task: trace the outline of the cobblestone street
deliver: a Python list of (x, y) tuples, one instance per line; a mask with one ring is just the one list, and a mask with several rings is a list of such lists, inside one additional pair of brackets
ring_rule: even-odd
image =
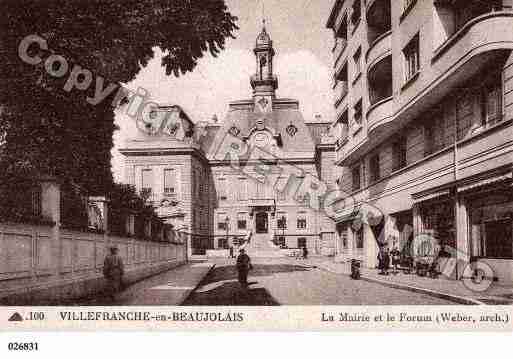
[(361, 281), (353, 281), (347, 276), (330, 273), (308, 265), (300, 261), (286, 259), (254, 260), (254, 268), (250, 273), (248, 280), (251, 286), (246, 290), (242, 289), (237, 280), (237, 274), (234, 261), (226, 261), (218, 262), (215, 268), (202, 282), (199, 288), (190, 295), (184, 305), (239, 305), (243, 306), (262, 305), (442, 305), (455, 304), (446, 300), (404, 290), (390, 288), (377, 284)]

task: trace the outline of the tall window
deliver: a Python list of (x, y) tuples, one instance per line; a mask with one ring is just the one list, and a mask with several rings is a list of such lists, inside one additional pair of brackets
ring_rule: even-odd
[(265, 183), (262, 183), (263, 179), (258, 179), (255, 181), (256, 189), (256, 199), (265, 199)]
[(359, 163), (358, 165), (353, 168), (351, 172), (352, 172), (352, 190), (355, 191), (360, 189), (361, 187), (361, 167)]
[(353, 56), (354, 66), (354, 77), (353, 81), (361, 74), (362, 70), (362, 56), (361, 47), (360, 47)]
[(363, 249), (364, 247), (364, 235), (363, 226), (361, 226), (357, 231), (356, 229), (355, 236), (356, 248), (359, 249)]
[(151, 196), (154, 181), (153, 180), (153, 171), (150, 169), (145, 169), (143, 170), (142, 171), (142, 191), (147, 194)]
[(226, 217), (227, 219), (226, 213), (219, 213), (217, 217), (217, 226), (218, 230), (227, 230), (227, 224)]
[(239, 178), (238, 183), (239, 183), (238, 194), (238, 200), (241, 201), (245, 201), (248, 199), (247, 192), (247, 179), (245, 178)]
[(342, 47), (346, 46), (348, 35), (347, 37), (348, 29), (347, 15), (345, 15), (340, 25), (335, 34), (337, 42), (340, 42)]
[(288, 179), (285, 177), (282, 177), (278, 178), (277, 184), (274, 189), (277, 193), (277, 197), (278, 201), (286, 201), (287, 199), (287, 189)]
[(362, 101), (361, 99), (355, 104), (354, 109), (354, 127), (360, 127), (362, 124)]
[(405, 66), (404, 65), (405, 75), (405, 82), (407, 82), (415, 76), (419, 72), (420, 68), (420, 63), (419, 40), (419, 36), (417, 33), (404, 49), (403, 51)]
[(297, 219), (297, 229), (306, 229), (307, 227), (307, 222), (306, 213), (299, 213)]
[(357, 26), (361, 18), (361, 0), (355, 0), (353, 1), (352, 10), (352, 14), (351, 19), (353, 26)]
[(246, 213), (238, 213), (237, 223), (237, 227), (239, 230), (243, 230), (247, 229), (247, 224)]
[(407, 163), (406, 158), (407, 146), (406, 142), (406, 138), (403, 137), (399, 139), (392, 145), (393, 166), (393, 170), (395, 171), (400, 169), (406, 166)]
[(483, 87), (481, 93), (481, 113), (482, 125), (491, 124), (495, 123), (501, 120), (502, 116), (502, 90), (500, 80), (499, 78), (495, 83)]
[(286, 214), (282, 212), (283, 213), (278, 213), (277, 222), (277, 228), (282, 230), (287, 228), (287, 219)]
[(220, 201), (224, 201), (227, 200), (226, 183), (226, 178), (219, 178), (218, 181), (218, 197)]
[(369, 162), (370, 172), (370, 180), (371, 182), (375, 182), (379, 180), (380, 178), (380, 158), (379, 154), (376, 154), (371, 157)]
[(172, 195), (176, 193), (176, 188), (175, 173), (174, 169), (165, 169), (164, 172), (164, 194), (167, 195)]

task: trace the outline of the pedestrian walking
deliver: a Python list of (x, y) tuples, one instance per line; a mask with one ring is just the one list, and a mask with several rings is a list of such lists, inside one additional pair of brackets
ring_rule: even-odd
[(121, 291), (124, 272), (124, 266), (123, 261), (121, 257), (118, 253), (118, 247), (110, 247), (110, 253), (106, 257), (104, 262), (103, 273), (107, 281), (106, 289), (106, 293), (113, 301), (116, 294)]
[(230, 246), (229, 250), (229, 254), (230, 258), (234, 258), (234, 247), (232, 246)]
[(250, 257), (246, 254), (244, 249), (241, 249), (240, 252), (239, 256), (238, 256), (236, 265), (238, 273), (238, 279), (240, 284), (245, 288), (247, 288), (248, 284), (248, 283), (247, 279), (249, 270), (253, 268), (252, 266)]
[(398, 272), (398, 267), (400, 263), (400, 257), (401, 253), (395, 245), (393, 249), (390, 253), (390, 254), (392, 258), (392, 263), (394, 270), (394, 274), (397, 274)]
[(306, 260), (308, 256), (308, 250), (305, 244), (302, 249), (303, 259)]
[(388, 248), (389, 247), (385, 244), (385, 245), (381, 246), (379, 250), (378, 259), (378, 268), (380, 269), (380, 273), (378, 274), (384, 275), (388, 275), (388, 272), (390, 264), (390, 256)]

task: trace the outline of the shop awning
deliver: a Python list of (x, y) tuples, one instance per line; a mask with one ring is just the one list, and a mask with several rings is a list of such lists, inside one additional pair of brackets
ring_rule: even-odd
[(487, 178), (483, 179), (464, 185), (458, 187), (458, 192), (461, 193), (476, 189), (482, 187), (491, 185), (496, 184), (500, 182), (507, 181), (511, 181), (513, 178), (513, 173), (511, 172), (505, 174)]
[(427, 193), (420, 193), (414, 194), (412, 195), (414, 203), (419, 203), (434, 199), (440, 198), (441, 197), (448, 196), (452, 193), (450, 189), (443, 189), (445, 190), (431, 191)]

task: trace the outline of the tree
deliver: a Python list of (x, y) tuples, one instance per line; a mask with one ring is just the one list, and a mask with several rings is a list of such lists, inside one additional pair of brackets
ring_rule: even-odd
[[(114, 106), (118, 93), (114, 90), (100, 103), (93, 105), (86, 100), (95, 96), (98, 79), (102, 77), (101, 90), (109, 85), (130, 82), (153, 56), (154, 47), (160, 47), (166, 54), (161, 61), (168, 75), (178, 76), (194, 69), (198, 60), (207, 52), (215, 56), (224, 49), (226, 38), (235, 36), (237, 18), (230, 14), (223, 0), (69, 0), (5, 0), (0, 2), (1, 17), (0, 22), (0, 78), (2, 82), (0, 89), (0, 185), (8, 185), (14, 176), (30, 176), (36, 173), (52, 174), (74, 182), (93, 194), (108, 193), (113, 184), (110, 165), (114, 122)], [(29, 35), (35, 35), (46, 40), (47, 49), (35, 43), (27, 49), (27, 56), (40, 56), (42, 61), (34, 65), (22, 60), (19, 55), (20, 42)], [(76, 65), (92, 73), (92, 83), (83, 91), (74, 86), (66, 90)], [(62, 70), (62, 63), (52, 62), (45, 69), (45, 60), (54, 55), (61, 55), (69, 65), (67, 73), (61, 77), (51, 76), (49, 72)], [(74, 80), (87, 82), (83, 73)]]

